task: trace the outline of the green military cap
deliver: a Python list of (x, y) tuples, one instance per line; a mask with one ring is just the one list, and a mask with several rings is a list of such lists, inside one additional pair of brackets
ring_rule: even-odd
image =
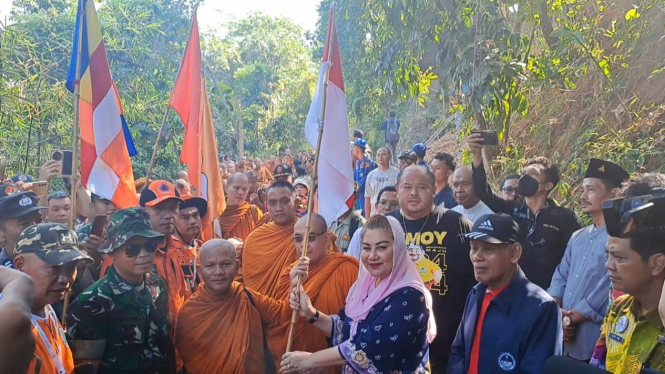
[(99, 247), (98, 252), (103, 253), (111, 253), (125, 244), (132, 238), (137, 236), (142, 237), (159, 239), (163, 239), (164, 235), (152, 229), (149, 215), (145, 209), (141, 207), (133, 207), (117, 211), (112, 215), (110, 221), (107, 226), (107, 240)]
[(15, 254), (32, 253), (50, 265), (58, 266), (80, 260), (93, 262), (93, 259), (78, 250), (78, 239), (76, 233), (64, 225), (50, 222), (30, 226), (21, 233), (18, 239), (14, 252)]

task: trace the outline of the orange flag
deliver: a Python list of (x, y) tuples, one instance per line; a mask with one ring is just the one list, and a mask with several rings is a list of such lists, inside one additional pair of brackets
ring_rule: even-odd
[(187, 165), (190, 184), (195, 195), (203, 197), (208, 203), (208, 210), (202, 221), (202, 230), (211, 229), (213, 221), (220, 216), (226, 205), (224, 197), (222, 178), (219, 169), (218, 152), (211, 110), (205, 86), (205, 81), (202, 71), (202, 62), (197, 17), (195, 9), (188, 43), (180, 70), (168, 104), (178, 113), (185, 127), (185, 134), (180, 161)]

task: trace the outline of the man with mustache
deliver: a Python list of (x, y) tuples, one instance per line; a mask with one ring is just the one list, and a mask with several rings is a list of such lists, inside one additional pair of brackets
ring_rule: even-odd
[(629, 174), (618, 165), (608, 161), (592, 158), (589, 162), (581, 187), (580, 204), (583, 212), (593, 219), (593, 224), (575, 232), (570, 239), (563, 257), (553, 276), (548, 292), (557, 302), (563, 312), (564, 355), (587, 362), (591, 357), (594, 346), (599, 336), (601, 325), (607, 308), (610, 285), (609, 276), (605, 267), (607, 257), (605, 250), (608, 238), (603, 211), (603, 201), (611, 199), (618, 195), (622, 183), (629, 178)]
[(98, 373), (128, 374), (133, 373), (175, 373), (175, 360), (171, 338), (171, 320), (168, 309), (168, 295), (165, 281), (151, 271), (154, 263), (155, 252), (165, 235), (152, 229), (148, 213), (138, 206), (114, 212), (108, 225), (108, 239), (98, 250), (113, 258), (113, 264), (108, 270), (105, 276), (83, 292), (75, 299), (68, 311), (68, 334), (75, 362), (79, 364), (90, 363)]
[(93, 260), (78, 250), (79, 243), (75, 232), (60, 224), (54, 223), (42, 223), (37, 225), (30, 226), (23, 231), (18, 238), (14, 253), (14, 264), (16, 269), (30, 276), (35, 284), (33, 304), (31, 310), (32, 331), (36, 342), (34, 356), (26, 373), (63, 373), (70, 374), (74, 372), (74, 364), (71, 351), (67, 343), (63, 329), (51, 305), (62, 300), (71, 287), (76, 276), (77, 266), (80, 261), (91, 262)]
[(469, 241), (462, 236), (470, 230), (470, 221), (458, 213), (434, 204), (434, 198), (436, 186), (434, 174), (427, 168), (417, 165), (406, 167), (398, 176), (396, 189), (399, 208), (385, 215), (395, 217), (401, 223), (405, 233), (407, 246), (419, 246), (424, 250), (425, 258), (434, 263), (442, 270), (442, 277), (438, 285), (433, 285), (431, 291), (437, 331), (436, 339), (430, 344), (430, 360), (433, 374), (445, 373), (451, 346), (461, 319), (466, 298), (469, 292), (476, 283), (469, 257)]
[(519, 229), (516, 222), (507, 214), (487, 214), (478, 218), (471, 232), (465, 235), (471, 242), (470, 257), (478, 283), (468, 295), (463, 318), (454, 341), (447, 374), (478, 374), (508, 372), (524, 374), (540, 374), (545, 372), (545, 362), (550, 356), (561, 354), (561, 316), (556, 302), (542, 289), (536, 286), (525, 277), (518, 264), (523, 249), (518, 241)]
[(473, 156), (472, 177), (475, 194), (494, 212), (510, 214), (520, 227), (519, 241), (523, 249), (519, 264), (528, 279), (543, 289), (547, 289), (557, 266), (561, 261), (568, 242), (572, 234), (581, 228), (573, 211), (559, 206), (549, 196), (560, 180), (559, 170), (548, 158), (540, 157), (529, 159), (522, 171), (517, 193), (524, 197), (523, 202), (505, 200), (493, 192), (486, 175), (482, 156), (483, 138), (481, 134), (472, 132), (469, 136), (468, 143)]

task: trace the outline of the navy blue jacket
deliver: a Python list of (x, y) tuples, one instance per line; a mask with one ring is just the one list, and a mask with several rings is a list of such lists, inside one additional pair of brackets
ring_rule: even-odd
[[(544, 373), (545, 362), (551, 355), (561, 355), (563, 342), (560, 309), (554, 300), (545, 291), (529, 281), (520, 268), (517, 274), (506, 288), (492, 300), (486, 312), (482, 329), (479, 356), (478, 373), (483, 374), (501, 373), (540, 374)], [(468, 295), (462, 320), (453, 343), (447, 371), (448, 374), (467, 374), (477, 319), (487, 287), (482, 284), (477, 284)]]

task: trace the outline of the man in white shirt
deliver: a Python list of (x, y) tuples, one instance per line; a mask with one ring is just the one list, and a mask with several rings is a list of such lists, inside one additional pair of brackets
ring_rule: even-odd
[(476, 196), (472, 181), (472, 170), (470, 166), (463, 166), (457, 169), (456, 169), (453, 175), (453, 185), (452, 183), (454, 197), (458, 205), (451, 209), (468, 218), (473, 224), (476, 219), (486, 214), (493, 214), (493, 212)]
[(378, 167), (370, 172), (367, 177), (365, 187), (365, 218), (369, 219), (372, 211), (376, 204), (378, 199), (378, 193), (385, 187), (390, 186), (394, 186), (400, 170), (390, 166), (391, 156), (392, 158), (391, 151), (384, 147), (378, 150), (376, 160)]

